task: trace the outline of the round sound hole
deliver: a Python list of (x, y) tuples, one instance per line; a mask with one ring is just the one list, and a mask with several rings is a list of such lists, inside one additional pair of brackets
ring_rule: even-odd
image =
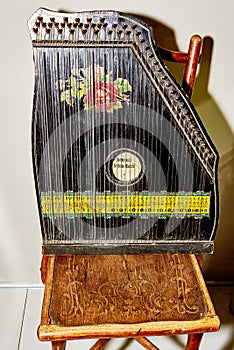
[(131, 150), (123, 149), (114, 152), (109, 155), (107, 165), (107, 174), (110, 180), (124, 185), (130, 183), (132, 184), (138, 181), (142, 178), (144, 169), (144, 165), (142, 157), (137, 153)]

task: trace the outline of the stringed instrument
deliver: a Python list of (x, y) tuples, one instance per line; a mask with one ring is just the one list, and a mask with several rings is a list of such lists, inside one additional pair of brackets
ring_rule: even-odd
[(153, 37), (152, 29), (146, 24), (133, 16), (111, 11), (101, 11), (74, 13), (62, 13), (39, 9), (29, 21), (35, 66), (35, 85), (32, 122), (33, 134), (32, 144), (34, 171), (43, 240), (43, 247), (46, 254), (65, 254), (174, 253), (212, 253), (218, 216), (217, 189), (217, 172), (218, 154), (189, 99), (171, 75), (161, 58)]

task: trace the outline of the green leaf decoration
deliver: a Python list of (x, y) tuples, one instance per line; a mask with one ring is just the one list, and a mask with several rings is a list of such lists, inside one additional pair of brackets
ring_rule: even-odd
[(87, 110), (91, 108), (91, 106), (86, 103), (84, 103), (84, 110)]
[(119, 78), (117, 79), (116, 79), (114, 83), (115, 83), (115, 85), (118, 89), (120, 93), (124, 93), (129, 92), (132, 90), (131, 86), (128, 80), (127, 79)]
[(78, 89), (76, 93), (76, 97), (79, 99), (81, 99), (86, 93), (86, 89), (85, 84), (78, 84)]
[(71, 90), (67, 90), (63, 92), (62, 92), (60, 97), (61, 101), (62, 102), (66, 101), (66, 103), (72, 106), (74, 104), (74, 100), (72, 96), (72, 92)]
[(74, 99), (75, 98), (81, 99), (84, 95), (86, 93), (86, 89), (84, 84), (82, 83), (74, 84), (74, 80), (70, 81), (72, 82), (71, 91), (71, 95)]
[(74, 98), (78, 97), (77, 96), (77, 89), (76, 88), (72, 88), (71, 91), (71, 96)]
[(113, 106), (114, 109), (118, 109), (122, 108), (122, 103), (120, 101), (116, 101), (118, 102)]
[(105, 110), (109, 113), (113, 113), (114, 110), (122, 108), (122, 103), (119, 101), (117, 101), (116, 104), (109, 109)]
[(72, 75), (69, 79), (69, 81), (71, 88), (76, 88), (77, 84), (76, 78), (73, 76)]
[(69, 90), (65, 90), (67, 91), (62, 92), (60, 98), (61, 102), (65, 101), (67, 97), (68, 93), (70, 96), (70, 91)]
[(104, 80), (103, 78), (103, 82), (105, 80), (107, 82), (112, 82), (113, 80), (113, 72), (112, 71), (110, 72), (107, 74), (106, 75)]

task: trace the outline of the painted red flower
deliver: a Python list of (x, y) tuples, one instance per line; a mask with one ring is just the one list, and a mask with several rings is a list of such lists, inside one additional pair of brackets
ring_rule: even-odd
[(96, 82), (90, 86), (83, 100), (86, 106), (86, 110), (87, 109), (93, 106), (94, 106), (96, 111), (102, 111), (100, 112), (108, 111), (112, 110), (112, 109), (118, 102), (117, 97), (119, 94), (119, 90), (118, 90), (113, 82)]
[(93, 107), (97, 111), (105, 112), (106, 111), (110, 113), (117, 109), (122, 108), (122, 103), (128, 103), (130, 99), (129, 93), (132, 91), (132, 87), (127, 79), (119, 77), (113, 82), (113, 72), (111, 71), (105, 73), (105, 68), (97, 65), (90, 65), (85, 68), (77, 68), (72, 69), (71, 74), (66, 80), (59, 79), (56, 83), (56, 87), (60, 92), (60, 101), (66, 103), (71, 106), (75, 106), (75, 100), (78, 99), (84, 103), (84, 109), (87, 110)]

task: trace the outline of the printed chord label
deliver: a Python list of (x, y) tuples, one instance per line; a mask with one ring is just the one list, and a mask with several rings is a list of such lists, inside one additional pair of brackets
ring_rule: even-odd
[(147, 192), (134, 193), (130, 192), (124, 193), (98, 192), (100, 193), (85, 192), (81, 193), (69, 192), (60, 193), (56, 192), (41, 192), (41, 208), (43, 216), (69, 216), (92, 217), (96, 216), (105, 217), (156, 217), (181, 216), (208, 217), (210, 213), (210, 202), (211, 194), (202, 192), (155, 193)]

